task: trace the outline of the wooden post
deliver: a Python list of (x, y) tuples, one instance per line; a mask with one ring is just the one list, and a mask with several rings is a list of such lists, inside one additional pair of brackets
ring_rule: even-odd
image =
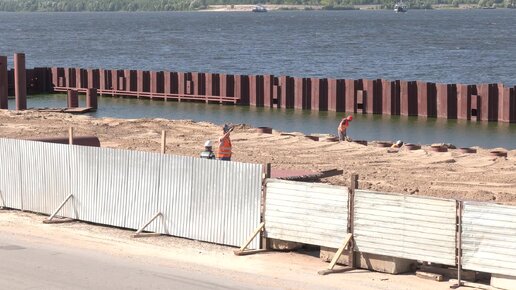
[(73, 145), (73, 127), (70, 127), (69, 130), (69, 145)]
[[(265, 222), (266, 201), (266, 186), (267, 178), (268, 180), (271, 176), (271, 163), (266, 163), (265, 168), (265, 174), (264, 179), (262, 185), (261, 214), (262, 219), (261, 219), (264, 224)], [(268, 239), (262, 233), (261, 238), (261, 249), (267, 249), (268, 247)]]
[[(358, 178), (359, 178), (358, 174), (354, 173), (351, 177), (351, 183), (349, 192), (348, 209), (348, 232), (352, 235), (354, 235), (354, 208), (355, 194), (355, 190), (358, 189)], [(349, 259), (351, 262), (351, 267), (355, 268), (356, 263), (355, 260), (355, 254), (354, 250), (355, 246), (354, 239), (352, 239), (351, 238), (349, 250), (350, 248), (350, 255)]]
[(161, 139), (161, 153), (164, 154), (165, 154), (166, 150), (166, 131), (164, 130), (162, 130)]

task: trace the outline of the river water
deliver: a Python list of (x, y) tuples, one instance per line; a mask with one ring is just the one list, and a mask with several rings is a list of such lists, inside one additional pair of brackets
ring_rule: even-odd
[[(397, 14), (390, 11), (285, 11), (265, 13), (168, 12), (152, 13), (0, 13), (0, 54), (9, 56), (11, 65), (13, 52), (26, 52), (28, 67), (51, 66), (215, 72), (237, 74), (271, 74), (310, 77), (399, 79), (457, 83), (501, 82), (510, 85), (516, 85), (516, 10), (495, 9), (491, 10), (460, 10), (410, 11), (404, 14)], [(129, 118), (152, 117), (203, 120), (217, 123), (230, 122), (272, 127), (285, 131), (300, 131), (306, 133), (334, 133), (340, 114), (323, 112), (319, 113), (198, 104), (171, 103), (102, 98), (99, 110), (93, 115)], [(448, 142), (461, 146), (474, 146), (516, 148), (516, 125), (436, 120), (435, 119), (356, 115), (349, 134), (356, 139), (379, 140), (402, 140), (418, 143)], [(36, 97), (28, 101), (30, 107), (64, 106), (64, 97)]]

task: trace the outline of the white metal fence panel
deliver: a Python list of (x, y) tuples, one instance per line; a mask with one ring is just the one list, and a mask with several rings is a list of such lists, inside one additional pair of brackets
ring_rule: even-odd
[[(247, 237), (260, 223), (260, 207), (262, 166), (258, 164), (250, 164), (186, 157), (170, 156), (163, 156), (163, 167), (161, 172), (159, 196), (159, 207), (164, 214), (163, 221), (165, 225), (164, 232), (168, 234), (199, 240), (237, 246), (241, 245)], [(255, 239), (249, 247), (257, 248), (259, 244), (259, 239)]]
[(464, 269), (480, 271), (505, 275), (516, 276), (516, 207), (474, 202), (464, 202), (464, 207), (462, 221), (462, 265)]
[(419, 260), (450, 265), (456, 265), (456, 201), (450, 200), (382, 193), (360, 190), (356, 190), (354, 216), (354, 238), (358, 250), (362, 252)]
[(266, 193), (266, 211), (265, 216), (267, 237), (277, 239), (304, 243), (335, 248), (339, 248), (342, 244), (347, 233), (348, 221), (348, 188), (344, 187), (321, 184), (279, 180), (275, 179), (268, 179)]
[(0, 202), (4, 201), (6, 207), (21, 209), (23, 208), (22, 199), (21, 180), (20, 157), (18, 148), (20, 141), (18, 140), (4, 139), (0, 139), (0, 196), (1, 194)]
[[(21, 141), (18, 146), (19, 150), (21, 167), (21, 189), (23, 193), (23, 209), (36, 212), (48, 214), (52, 214), (70, 193), (70, 170), (69, 149), (68, 145), (30, 141)], [(72, 206), (71, 203), (64, 205), (60, 212), (61, 215), (67, 215), (71, 212)]]
[(97, 205), (98, 194), (97, 191), (99, 169), (98, 166), (98, 157), (100, 150), (94, 147), (78, 146), (72, 146), (73, 153), (71, 155), (71, 178), (72, 188), (71, 190), (74, 196), (72, 200), (74, 207), (73, 215), (69, 216), (68, 217), (91, 222), (97, 221), (100, 209)]
[[(262, 166), (258, 164), (248, 164), (159, 154), (155, 153), (76, 146), (19, 140), (0, 139), (0, 190), (7, 206), (51, 214), (69, 194), (73, 194), (73, 199), (65, 205), (59, 215), (96, 223), (136, 229), (140, 227), (156, 213), (161, 212), (164, 216), (150, 224), (147, 230), (239, 247), (260, 223), (260, 209)], [(249, 247), (258, 248), (259, 239), (255, 239)]]

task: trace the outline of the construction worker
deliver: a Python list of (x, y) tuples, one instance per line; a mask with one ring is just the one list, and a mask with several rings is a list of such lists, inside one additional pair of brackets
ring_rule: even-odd
[(233, 129), (233, 127), (231, 127), (226, 124), (223, 128), (223, 136), (219, 138), (219, 146), (217, 154), (217, 159), (221, 160), (230, 161), (231, 159), (232, 151), (232, 147), (230, 138), (230, 134)]
[(342, 119), (340, 123), (339, 122), (338, 131), (339, 141), (345, 141), (347, 136), (347, 129), (349, 126), (349, 122), (353, 120), (352, 116), (348, 116), (348, 117)]
[(209, 139), (208, 141), (206, 141), (204, 145), (205, 149), (200, 155), (200, 158), (209, 159), (215, 159), (215, 155), (212, 149), (212, 143)]

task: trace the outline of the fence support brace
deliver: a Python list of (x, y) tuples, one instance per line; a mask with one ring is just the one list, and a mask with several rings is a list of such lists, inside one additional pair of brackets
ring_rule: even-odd
[(259, 233), (263, 230), (265, 226), (265, 222), (261, 222), (259, 226), (255, 229), (253, 233), (247, 240), (244, 245), (241, 246), (239, 250), (235, 250), (234, 253), (235, 255), (239, 256), (246, 255), (254, 253), (262, 252), (266, 250), (267, 249), (263, 249), (255, 250), (245, 251), (248, 246)]
[(157, 218), (160, 216), (162, 216), (162, 214), (161, 212), (157, 212), (147, 223), (138, 229), (134, 235), (131, 236), (134, 238), (139, 237), (141, 236), (141, 232), (151, 223)]
[(3, 194), (1, 190), (0, 191), (0, 201), (3, 203), (0, 205), (0, 209), (6, 208), (7, 207), (5, 201), (3, 197)]
[(43, 221), (46, 223), (51, 223), (53, 219), (56, 215), (63, 207), (73, 196), (74, 195), (70, 194), (68, 196), (60, 205), (47, 220)]
[(322, 270), (317, 273), (320, 275), (326, 275), (332, 273), (337, 271), (333, 270), (338, 260), (342, 254), (343, 252), (350, 242), (352, 237), (352, 233), (348, 233), (345, 238), (343, 243), (341, 246), (335, 254), (330, 264), (326, 270)]

